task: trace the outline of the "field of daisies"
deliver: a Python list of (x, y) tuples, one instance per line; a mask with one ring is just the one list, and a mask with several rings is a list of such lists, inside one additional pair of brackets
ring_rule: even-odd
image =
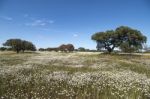
[(23, 53), (17, 54), (10, 52), (0, 52), (0, 99), (150, 99), (150, 55), (119, 55), (115, 54), (110, 55), (106, 54), (101, 54), (97, 52), (75, 52), (71, 53), (49, 52)]

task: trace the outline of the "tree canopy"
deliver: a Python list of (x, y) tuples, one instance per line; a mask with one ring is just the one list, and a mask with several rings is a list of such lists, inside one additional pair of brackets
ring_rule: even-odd
[(98, 32), (92, 35), (91, 39), (92, 37), (92, 41), (93, 40), (97, 42), (97, 48), (98, 50), (102, 48), (104, 48), (110, 53), (115, 49), (113, 48), (119, 47), (120, 49), (125, 48), (127, 48), (122, 46), (126, 46), (125, 45), (127, 46), (128, 45), (127, 49), (128, 48), (132, 48), (133, 50), (133, 48), (137, 50), (141, 48), (142, 48), (142, 44), (145, 43), (146, 43), (147, 39), (146, 36), (145, 36), (139, 31), (135, 29), (130, 28), (130, 27), (125, 26), (121, 26), (119, 27), (114, 30), (110, 30), (103, 32)]
[(32, 44), (32, 42), (27, 41), (19, 39), (10, 39), (8, 40), (2, 45), (7, 46), (11, 48), (18, 53), (21, 51), (25, 52), (23, 51), (27, 50), (34, 51), (36, 50), (36, 48), (34, 44)]

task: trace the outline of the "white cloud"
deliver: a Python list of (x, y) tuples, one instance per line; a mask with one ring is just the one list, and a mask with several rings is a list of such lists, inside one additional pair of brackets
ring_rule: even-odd
[(35, 21), (28, 23), (25, 24), (28, 26), (45, 26), (47, 23), (41, 20), (35, 20)]
[(73, 34), (73, 37), (78, 37), (78, 34)]
[(27, 26), (44, 26), (54, 23), (54, 21), (52, 20), (43, 20), (37, 19), (39, 20), (33, 20), (32, 22), (24, 24)]
[(0, 18), (1, 18), (8, 21), (12, 21), (14, 19), (12, 17), (4, 16), (0, 16)]
[(35, 18), (35, 17), (28, 15), (30, 14), (25, 13), (23, 16), (26, 20), (27, 21), (29, 22), (25, 23), (26, 26), (44, 26), (49, 25), (54, 23), (54, 20), (49, 20), (45, 18), (42, 18), (38, 19), (40, 18)]

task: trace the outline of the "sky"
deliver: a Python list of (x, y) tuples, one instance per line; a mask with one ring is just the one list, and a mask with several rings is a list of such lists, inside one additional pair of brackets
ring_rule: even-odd
[(128, 26), (132, 28), (140, 30), (143, 34), (148, 37), (147, 45), (150, 45), (150, 0), (0, 0), (0, 47), (7, 39), (14, 38), (19, 38), (25, 40), (31, 41), (35, 44), (37, 48), (57, 47), (62, 44), (66, 44), (71, 43), (76, 47), (74, 48), (83, 47), (91, 49), (96, 49), (96, 42), (91, 40), (91, 35), (97, 32), (109, 30), (114, 29), (120, 26)]

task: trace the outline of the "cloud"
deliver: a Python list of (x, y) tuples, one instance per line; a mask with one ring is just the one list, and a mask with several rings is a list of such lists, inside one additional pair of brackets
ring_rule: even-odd
[(38, 19), (39, 20), (33, 20), (32, 22), (24, 24), (27, 26), (44, 26), (54, 23), (54, 21), (52, 20), (44, 20), (40, 19), (42, 20)]
[(12, 21), (14, 19), (12, 17), (4, 16), (0, 16), (0, 18), (1, 18), (8, 21)]
[(36, 18), (34, 17), (29, 15), (29, 14), (26, 13), (22, 16), (26, 19), (27, 23), (24, 24), (27, 26), (44, 26), (49, 25), (54, 23), (54, 20), (49, 20), (45, 18), (41, 18), (39, 19), (40, 18)]
[(26, 23), (27, 26), (45, 26), (46, 24), (44, 21), (40, 20), (36, 20), (30, 23)]
[(73, 37), (78, 37), (78, 34), (73, 34)]

